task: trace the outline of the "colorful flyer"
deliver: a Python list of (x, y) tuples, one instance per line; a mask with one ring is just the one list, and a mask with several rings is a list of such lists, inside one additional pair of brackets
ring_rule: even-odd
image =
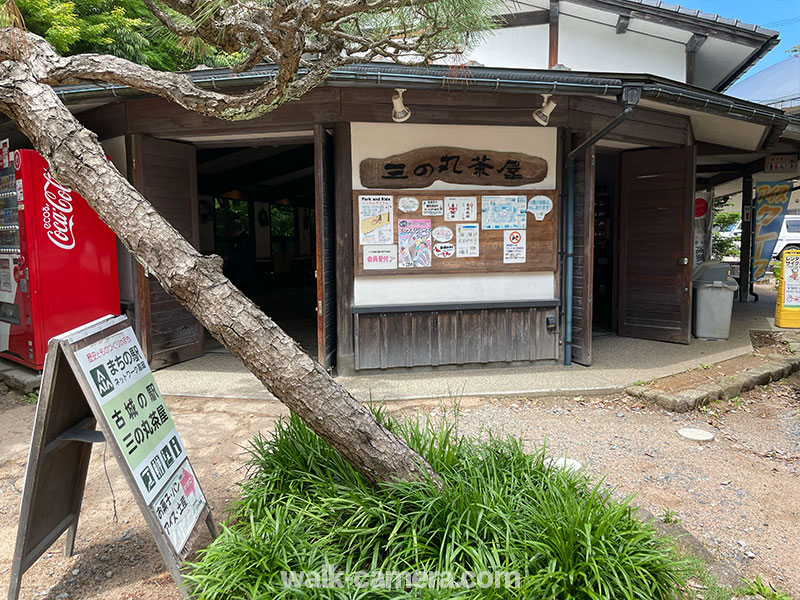
[(481, 201), (482, 223), (482, 229), (486, 230), (507, 229), (526, 229), (526, 196), (483, 196)]
[(456, 224), (456, 256), (460, 258), (475, 257), (479, 257), (479, 228), (477, 224), (460, 224)]
[(507, 230), (503, 232), (504, 236), (504, 248), (503, 261), (505, 264), (526, 263), (526, 230)]
[(784, 291), (783, 306), (793, 308), (800, 307), (800, 254), (788, 253), (784, 256)]
[(434, 255), (438, 258), (445, 259), (454, 256), (455, 252), (455, 248), (454, 244), (450, 243), (436, 243), (433, 249)]
[(399, 219), (398, 224), (398, 264), (400, 268), (423, 267), (430, 267), (432, 254), (431, 225), (430, 219)]
[(359, 241), (361, 245), (390, 244), (394, 243), (393, 224), (393, 196), (374, 196), (360, 195), (359, 200)]
[(444, 217), (445, 221), (477, 221), (477, 197), (444, 197)]

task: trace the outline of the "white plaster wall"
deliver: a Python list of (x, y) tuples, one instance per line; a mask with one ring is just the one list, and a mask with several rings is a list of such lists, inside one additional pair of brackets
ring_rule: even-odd
[[(617, 35), (613, 24), (595, 23), (561, 14), (559, 29), (559, 62), (573, 71), (640, 73), (657, 75), (680, 81), (685, 81), (685, 47), (682, 43), (636, 33), (635, 29), (643, 24), (636, 20), (629, 31), (622, 35)], [(487, 67), (531, 69), (547, 69), (549, 57), (549, 38), (547, 25), (531, 26), (499, 29), (487, 35), (485, 39), (464, 55), (464, 60), (474, 60)]]
[[(351, 123), (352, 182), (354, 190), (365, 189), (361, 184), (358, 165), (364, 158), (380, 158), (421, 147), (437, 145), (455, 146), (472, 149), (522, 152), (542, 157), (548, 162), (548, 175), (541, 183), (507, 189), (554, 189), (556, 185), (556, 159), (557, 129), (534, 126), (529, 128), (443, 125), (422, 125), (408, 123)], [(436, 275), (396, 275), (356, 277), (354, 283), (354, 305), (359, 306), (383, 306), (413, 304), (493, 301), (516, 301), (555, 298), (554, 272), (523, 273), (516, 272)], [(437, 182), (427, 188), (433, 190), (470, 189), (474, 186)], [(413, 102), (407, 104), (413, 109)]]
[[(354, 189), (365, 189), (360, 180), (359, 169), (360, 162), (367, 158), (381, 158), (427, 146), (453, 146), (479, 150), (511, 151), (522, 152), (544, 158), (548, 164), (548, 175), (542, 182), (510, 188), (515, 190), (534, 189), (555, 189), (557, 129), (552, 127), (541, 127), (534, 124), (530, 127), (467, 126), (402, 123), (351, 123), (352, 184)], [(471, 189), (472, 185), (453, 184), (437, 181), (426, 189), (432, 190)], [(407, 105), (411, 108), (413, 121), (413, 95), (406, 95)], [(386, 112), (391, 110), (388, 93)]]
[(355, 306), (382, 306), (415, 304), (493, 301), (504, 302), (554, 298), (554, 273), (540, 272), (538, 273), (500, 273), (396, 276), (376, 277), (359, 277), (355, 279), (354, 300)]
[(549, 54), (549, 30), (547, 25), (530, 26), (500, 29), (487, 34), (484, 40), (463, 56), (465, 61), (473, 60), (487, 67), (518, 68), (523, 69), (547, 69)]
[(644, 73), (662, 76), (679, 81), (685, 81), (685, 48), (683, 44), (650, 36), (641, 35), (629, 30), (625, 34), (617, 35), (614, 27), (589, 22), (584, 20), (562, 15), (560, 19), (559, 36), (559, 62), (574, 71), (579, 70), (605, 72)]

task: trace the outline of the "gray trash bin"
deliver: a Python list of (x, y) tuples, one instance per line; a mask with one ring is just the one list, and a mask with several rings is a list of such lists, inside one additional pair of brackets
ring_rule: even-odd
[(730, 265), (715, 261), (709, 261), (698, 266), (693, 273), (693, 312), (692, 333), (696, 338), (716, 340), (723, 340), (728, 339), (734, 293), (738, 288), (737, 282), (730, 275)]

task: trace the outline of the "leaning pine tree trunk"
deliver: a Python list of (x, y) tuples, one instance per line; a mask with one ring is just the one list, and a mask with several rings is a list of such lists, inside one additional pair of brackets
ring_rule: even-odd
[(378, 423), (371, 413), (330, 377), (324, 368), (302, 351), (299, 346), (222, 274), (220, 257), (200, 255), (108, 161), (96, 135), (81, 125), (60, 100), (50, 85), (40, 82), (48, 68), (47, 57), (30, 48), (24, 60), (6, 60), (0, 64), (0, 110), (10, 117), (50, 164), (53, 175), (60, 181), (79, 192), (128, 249), (162, 285), (173, 296), (266, 386), (271, 393), (300, 417), (359, 471), (373, 482), (417, 479), (428, 476), (438, 479), (426, 461), (405, 443)]

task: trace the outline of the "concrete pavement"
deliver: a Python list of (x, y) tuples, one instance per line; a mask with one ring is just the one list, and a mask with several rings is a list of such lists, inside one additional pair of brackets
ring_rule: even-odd
[[(613, 392), (621, 390), (638, 380), (647, 381), (687, 370), (703, 364), (726, 360), (752, 351), (749, 332), (774, 330), (774, 293), (766, 286), (760, 286), (761, 300), (755, 303), (735, 303), (730, 336), (727, 341), (707, 341), (692, 339), (689, 346), (608, 335), (593, 339), (593, 363), (591, 367), (558, 365), (505, 368), (478, 367), (419, 371), (370, 372), (353, 376), (339, 376), (336, 380), (361, 401), (402, 400), (475, 396), (495, 397), (517, 395), (534, 396)], [(253, 375), (246, 371), (235, 358), (225, 353), (214, 353), (158, 371), (155, 376), (164, 395), (224, 398), (274, 399)]]

